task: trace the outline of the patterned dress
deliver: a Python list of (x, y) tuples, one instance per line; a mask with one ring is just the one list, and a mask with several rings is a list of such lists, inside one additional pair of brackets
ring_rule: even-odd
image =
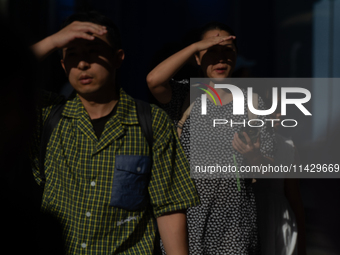
[[(255, 200), (250, 179), (240, 179), (240, 191), (238, 190), (237, 183), (235, 178), (201, 178), (195, 180), (196, 187), (201, 201), (201, 205), (187, 209), (187, 219), (189, 239), (189, 248), (190, 254), (200, 254), (204, 255), (209, 254), (238, 254), (246, 255), (255, 254), (260, 254), (257, 226), (256, 207)], [(191, 119), (191, 136), (204, 136), (211, 127), (202, 125), (200, 110), (200, 98), (198, 98), (190, 114), (191, 118), (187, 119), (183, 127), (183, 131), (180, 140), (184, 150), (190, 163), (190, 137), (189, 128)], [(188, 83), (172, 82), (172, 99), (168, 104), (163, 105), (163, 109), (169, 114), (176, 125), (180, 118), (181, 108), (186, 95), (189, 91), (189, 87)], [(221, 143), (225, 145), (222, 149), (214, 151), (222, 157), (230, 159), (230, 164), (233, 164), (233, 154), (235, 154), (237, 162), (241, 165), (243, 161), (242, 155), (235, 151), (231, 144), (234, 135), (241, 127), (225, 129), (220, 130), (224, 139)], [(272, 152), (274, 148), (274, 134), (265, 128), (261, 128), (261, 135), (261, 153), (266, 156), (273, 157)], [(210, 116), (228, 116), (236, 121), (241, 121), (232, 115), (232, 103), (222, 106), (216, 106), (208, 100), (207, 105)], [(195, 151), (196, 154), (202, 155), (208, 150), (212, 150), (214, 145), (209, 143), (210, 138), (207, 138), (201, 151)], [(259, 98), (259, 109), (264, 109), (263, 101)], [(245, 112), (247, 112), (247, 104), (245, 101)], [(239, 118), (246, 118), (242, 114)], [(217, 134), (220, 138), (221, 134)], [(196, 150), (199, 148), (191, 148)]]

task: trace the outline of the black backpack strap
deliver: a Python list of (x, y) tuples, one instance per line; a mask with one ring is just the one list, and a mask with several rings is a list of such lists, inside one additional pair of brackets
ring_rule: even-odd
[[(54, 129), (57, 125), (61, 118), (61, 115), (65, 105), (65, 101), (63, 101), (54, 107), (51, 112), (44, 126), (42, 134), (40, 148), (39, 163), (40, 177), (43, 185), (46, 181), (44, 164), (47, 146), (49, 140), (52, 133)], [(152, 121), (151, 108), (150, 104), (140, 100), (135, 100), (136, 104), (137, 114), (139, 123), (141, 127), (143, 133), (147, 140), (149, 147), (149, 153), (152, 161), (152, 150), (153, 140)]]
[(151, 108), (150, 104), (140, 100), (136, 99), (135, 99), (137, 114), (139, 123), (142, 131), (147, 140), (149, 147), (149, 154), (152, 161), (152, 150), (153, 140), (152, 121)]
[(40, 146), (39, 165), (40, 177), (42, 181), (42, 185), (44, 185), (46, 181), (44, 164), (47, 146), (48, 143), (51, 135), (54, 129), (57, 125), (59, 121), (66, 102), (66, 100), (63, 100), (62, 102), (58, 104), (53, 107), (50, 114), (47, 119), (43, 128), (43, 129)]
[[(153, 140), (152, 119), (151, 108), (150, 104), (140, 100), (136, 99), (135, 99), (137, 114), (139, 123), (142, 131), (147, 140), (149, 147), (149, 154), (151, 161), (151, 166), (152, 168), (153, 161), (152, 152)], [(154, 218), (154, 223), (156, 226), (156, 236), (154, 241), (155, 245), (155, 249), (154, 254), (161, 254), (160, 241), (160, 237), (158, 228), (156, 218)]]

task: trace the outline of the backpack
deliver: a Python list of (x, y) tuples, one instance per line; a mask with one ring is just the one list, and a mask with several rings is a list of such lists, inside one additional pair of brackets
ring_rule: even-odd
[[(54, 107), (51, 112), (45, 123), (42, 134), (40, 146), (39, 163), (40, 177), (42, 181), (42, 185), (43, 187), (46, 181), (44, 162), (45, 158), (47, 145), (54, 128), (56, 127), (61, 118), (62, 113), (67, 100), (63, 100), (63, 101)], [(150, 104), (140, 100), (135, 99), (137, 113), (139, 124), (141, 128), (142, 132), (147, 140), (149, 148), (149, 155), (152, 161), (152, 150), (153, 140), (152, 123), (151, 108)]]

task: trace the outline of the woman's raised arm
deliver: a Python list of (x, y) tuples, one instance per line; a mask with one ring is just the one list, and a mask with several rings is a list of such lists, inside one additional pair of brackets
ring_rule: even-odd
[(231, 39), (235, 39), (235, 36), (220, 36), (217, 33), (216, 36), (205, 39), (192, 44), (174, 54), (162, 62), (153, 69), (147, 76), (147, 83), (150, 90), (153, 95), (159, 102), (164, 104), (170, 102), (172, 94), (171, 88), (169, 84), (170, 79), (180, 70), (183, 66), (196, 52), (210, 48), (212, 46), (219, 44), (224, 44), (224, 42)]

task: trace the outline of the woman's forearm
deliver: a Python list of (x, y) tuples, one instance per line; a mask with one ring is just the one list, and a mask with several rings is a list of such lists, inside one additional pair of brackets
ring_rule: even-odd
[(156, 88), (168, 82), (183, 66), (195, 53), (197, 51), (196, 47), (194, 43), (169, 57), (162, 62), (158, 65), (149, 73), (147, 77), (147, 81), (148, 85), (151, 90)]

